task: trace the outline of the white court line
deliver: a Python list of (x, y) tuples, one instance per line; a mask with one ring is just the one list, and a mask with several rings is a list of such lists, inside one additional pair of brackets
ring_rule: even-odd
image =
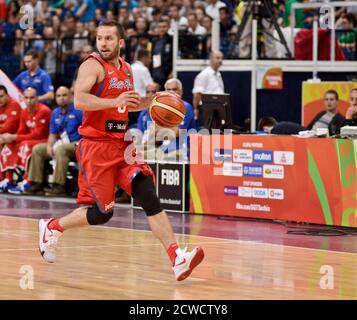
[[(124, 244), (102, 245), (95, 245), (73, 246), (58, 246), (59, 249), (82, 249), (91, 248), (89, 249), (96, 248), (102, 248), (123, 247), (140, 247), (161, 246), (161, 243), (154, 243), (148, 244), (142, 243), (138, 243), (136, 244)], [(10, 248), (0, 249), (0, 252), (23, 251), (29, 251), (38, 250), (38, 247), (34, 248)], [(222, 244), (222, 242), (206, 242), (202, 243), (196, 243), (199, 244), (205, 244), (203, 245), (212, 244)], [(227, 241), (223, 243), (225, 244), (237, 244), (235, 240), (230, 241), (226, 240)]]
[[(220, 243), (223, 242), (228, 243), (237, 243), (257, 244), (276, 247), (283, 248), (292, 248), (304, 250), (319, 251), (325, 252), (325, 253), (329, 252), (334, 253), (348, 255), (353, 255), (353, 256), (357, 255), (356, 253), (328, 250), (312, 248), (308, 248), (288, 245), (281, 244), (277, 244), (265, 242), (261, 242), (249, 240), (228, 239), (224, 238), (213, 237), (197, 235), (175, 233), (175, 235), (190, 237), (194, 237), (210, 239), (216, 239), (221, 241), (216, 243)], [(144, 232), (151, 233), (151, 230), (140, 230), (120, 227), (102, 226), (90, 226), (90, 228), (105, 228), (116, 229), (131, 232), (133, 231), (138, 232)], [(3, 217), (18, 219), (23, 219), (27, 220), (38, 221), (38, 219), (22, 217), (4, 216), (0, 216), (0, 218)], [(202, 244), (208, 244), (211, 242), (205, 242)], [(22, 250), (20, 249), (13, 249), (16, 250)]]

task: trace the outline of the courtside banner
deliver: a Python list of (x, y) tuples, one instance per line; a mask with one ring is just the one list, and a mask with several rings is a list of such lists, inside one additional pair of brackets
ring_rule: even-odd
[(237, 135), (230, 137), (231, 143), (224, 140), (225, 135), (191, 135), (190, 164), (190, 211), (199, 214), (203, 213), (301, 222), (352, 227), (357, 227), (357, 141), (342, 139), (303, 138), (284, 136), (265, 136)]
[(302, 125), (307, 126), (314, 118), (318, 113), (325, 110), (324, 99), (325, 93), (329, 90), (334, 90), (338, 93), (339, 97), (339, 101), (338, 108), (339, 113), (344, 116), (349, 106), (349, 97), (350, 93), (353, 88), (357, 88), (357, 83), (349, 82), (320, 82), (316, 83), (312, 82), (303, 82), (302, 89)]

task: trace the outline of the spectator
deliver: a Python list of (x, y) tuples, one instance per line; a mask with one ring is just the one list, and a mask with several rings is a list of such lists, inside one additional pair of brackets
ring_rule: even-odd
[(162, 19), (163, 13), (157, 8), (153, 10), (152, 13), (153, 20), (151, 21), (149, 30), (149, 34), (153, 36), (157, 36), (157, 28), (160, 21), (162, 21)]
[(131, 19), (129, 10), (125, 7), (121, 7), (118, 11), (118, 22), (122, 24), (126, 31), (128, 29), (133, 29), (135, 28), (135, 24), (133, 20)]
[(258, 125), (258, 131), (263, 131), (267, 133), (275, 134), (280, 135), (288, 135), (299, 134), (300, 131), (304, 131), (307, 129), (305, 128), (299, 124), (293, 122), (283, 121), (278, 123), (276, 119), (272, 117), (264, 117), (259, 120)]
[(34, 87), (36, 90), (36, 99), (41, 102), (49, 104), (54, 97), (53, 88), (52, 82), (50, 76), (44, 70), (39, 67), (39, 60), (37, 52), (33, 51), (28, 51), (24, 57), (24, 63), (27, 70), (22, 72), (15, 78), (14, 83), (20, 90), (24, 91), (28, 87)]
[(318, 113), (312, 121), (308, 124), (307, 128), (310, 130), (316, 130), (320, 128), (327, 128), (329, 131), (329, 135), (332, 136), (339, 134), (340, 128), (343, 123), (345, 119), (338, 111), (338, 99), (339, 101), (338, 93), (334, 90), (328, 90), (325, 94), (324, 98), (325, 110)]
[(234, 45), (234, 41), (232, 41), (231, 37), (231, 33), (236, 33), (237, 31), (236, 26), (232, 19), (230, 18), (229, 13), (228, 7), (224, 6), (226, 7), (221, 7), (219, 10), (220, 22), (220, 49), (224, 55), (224, 58), (229, 57), (231, 50), (232, 46)]
[(223, 62), (223, 53), (219, 51), (213, 51), (210, 55), (210, 65), (204, 69), (195, 77), (193, 91), (192, 89), (193, 97), (193, 101), (195, 117), (195, 120), (198, 120), (199, 116), (199, 108), (201, 104), (201, 94), (220, 94), (224, 93), (224, 85), (223, 80), (221, 74), (219, 70)]
[(179, 9), (176, 5), (171, 5), (169, 8), (170, 26), (170, 30), (169, 28), (168, 34), (172, 36), (174, 33), (174, 27), (176, 23), (177, 25), (177, 27), (181, 30), (187, 28), (188, 24), (187, 18), (183, 16), (180, 16)]
[[(81, 124), (82, 120), (82, 111), (75, 109), (71, 97), (68, 87), (59, 87), (56, 92), (56, 101), (58, 106), (53, 111), (51, 115), (50, 126), (50, 132), (47, 143), (39, 143), (33, 148), (28, 173), (28, 177), (31, 186), (23, 192), (26, 194), (35, 194), (45, 192), (45, 196), (58, 196), (66, 194), (65, 186), (68, 163), (75, 158), (75, 151), (76, 145), (81, 137), (78, 132), (78, 128)], [(53, 184), (51, 188), (44, 188), (44, 162), (51, 159), (55, 160), (53, 179)]]
[(83, 23), (87, 23), (90, 21), (95, 19), (95, 11), (96, 7), (93, 0), (77, 0), (77, 4), (75, 5), (73, 10), (76, 17)]
[[(284, 22), (284, 26), (287, 27), (292, 26), (291, 21), (291, 7), (293, 3), (297, 3), (304, 2), (303, 0), (287, 0), (285, 4)], [(304, 26), (304, 13), (303, 9), (296, 9), (295, 12), (295, 24), (294, 28), (303, 28)]]
[(153, 44), (153, 63), (152, 74), (154, 81), (158, 82), (162, 87), (168, 78), (172, 71), (172, 37), (168, 34), (169, 24), (165, 21), (160, 21), (158, 24), (158, 38), (154, 39)]
[(198, 23), (202, 25), (203, 18), (206, 14), (205, 15), (205, 10), (201, 8), (196, 8), (194, 11), (194, 12), (196, 15), (196, 16)]
[(202, 25), (206, 30), (208, 34), (211, 34), (212, 32), (212, 25), (213, 21), (211, 17), (207, 15), (205, 15), (202, 19)]
[[(26, 169), (28, 160), (33, 147), (38, 143), (45, 142), (48, 136), (48, 131), (51, 112), (50, 108), (45, 105), (39, 103), (37, 92), (35, 88), (29, 87), (24, 92), (24, 96), (27, 107), (26, 109), (22, 110), (19, 128), (15, 134), (7, 133), (0, 135), (0, 144), (6, 144), (1, 151), (0, 164), (3, 173), (18, 168), (24, 170)], [(27, 184), (26, 178), (16, 186), (13, 183), (12, 174), (6, 173), (7, 178), (1, 183), (0, 188), (2, 192), (7, 191), (14, 193), (21, 193)]]
[(214, 20), (219, 20), (219, 9), (226, 6), (226, 5), (224, 2), (216, 0), (209, 0), (209, 6), (208, 4), (205, 10), (207, 15), (208, 15)]
[(350, 107), (347, 109), (346, 114), (345, 120), (343, 124), (343, 126), (349, 125), (350, 126), (357, 126), (357, 90), (356, 88), (352, 90), (350, 94)]
[(76, 24), (76, 32), (74, 36), (75, 39), (73, 41), (73, 46), (72, 51), (73, 49), (73, 54), (77, 55), (81, 52), (83, 47), (86, 45), (88, 45), (88, 40), (89, 34), (88, 30), (81, 21), (78, 21)]
[(146, 88), (149, 84), (153, 82), (150, 72), (148, 68), (150, 66), (151, 62), (151, 56), (149, 52), (147, 50), (141, 49), (140, 51), (139, 49), (137, 56), (137, 60), (132, 64), (132, 68), (134, 83), (135, 90), (138, 92), (141, 97), (145, 97), (146, 95)]
[(347, 60), (356, 60), (356, 34), (357, 30), (356, 26), (357, 24), (355, 16), (351, 13), (343, 14), (337, 22), (336, 25), (336, 29), (343, 29), (337, 33), (338, 37), (338, 42), (343, 51), (344, 54)]
[[(98, 24), (99, 23), (105, 20), (105, 16), (103, 14), (103, 10), (99, 8), (98, 7), (95, 11), (95, 20)], [(106, 11), (108, 10), (104, 11), (104, 12), (108, 12)]]
[(55, 39), (54, 28), (51, 26), (46, 26), (44, 30), (44, 35), (43, 33), (44, 41), (44, 46), (40, 54), (41, 58), (40, 59), (41, 61), (42, 59), (44, 68), (53, 80), (56, 73), (57, 55), (57, 42)]
[(201, 25), (198, 22), (197, 16), (196, 13), (193, 12), (193, 13), (188, 14), (187, 20), (188, 18), (188, 23), (189, 29), (188, 27), (188, 32), (193, 34), (196, 35), (205, 35), (207, 32), (205, 28)]
[(147, 32), (149, 27), (148, 22), (145, 18), (141, 17), (138, 17), (135, 21), (135, 29), (138, 34), (145, 33)]
[(80, 60), (83, 62), (93, 51), (94, 53), (93, 47), (90, 45), (85, 45), (82, 49), (82, 50), (80, 54)]

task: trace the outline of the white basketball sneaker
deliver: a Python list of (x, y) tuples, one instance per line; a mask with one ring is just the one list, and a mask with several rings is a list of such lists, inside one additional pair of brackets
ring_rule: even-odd
[(204, 252), (202, 248), (200, 247), (196, 247), (190, 252), (186, 252), (187, 248), (186, 247), (183, 251), (179, 248), (175, 251), (177, 255), (173, 268), (177, 281), (181, 281), (187, 278), (198, 264), (200, 264), (204, 257)]
[(56, 254), (55, 252), (58, 240), (58, 239), (62, 234), (60, 231), (48, 229), (48, 225), (53, 219), (40, 219), (39, 222), (39, 250), (41, 254), (45, 261), (52, 263), (56, 260)]

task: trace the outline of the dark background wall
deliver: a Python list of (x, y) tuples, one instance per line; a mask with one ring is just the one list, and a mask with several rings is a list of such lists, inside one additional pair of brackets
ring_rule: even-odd
[[(279, 121), (291, 121), (299, 123), (301, 120), (302, 82), (313, 77), (311, 72), (284, 72), (283, 79), (283, 90), (257, 90), (257, 121), (264, 116), (272, 116)], [(221, 72), (224, 82), (226, 93), (230, 93), (232, 98), (232, 112), (233, 122), (238, 125), (244, 126), (244, 119), (250, 117), (250, 110), (251, 94), (250, 90), (251, 80), (251, 72), (247, 71), (233, 71), (231, 72)], [(178, 78), (183, 82), (184, 96), (185, 100), (192, 103), (192, 91), (194, 79), (198, 72), (178, 72)], [(324, 72), (317, 75), (323, 81), (351, 81), (352, 77), (357, 78), (357, 72), (352, 72), (348, 74), (344, 72)]]

